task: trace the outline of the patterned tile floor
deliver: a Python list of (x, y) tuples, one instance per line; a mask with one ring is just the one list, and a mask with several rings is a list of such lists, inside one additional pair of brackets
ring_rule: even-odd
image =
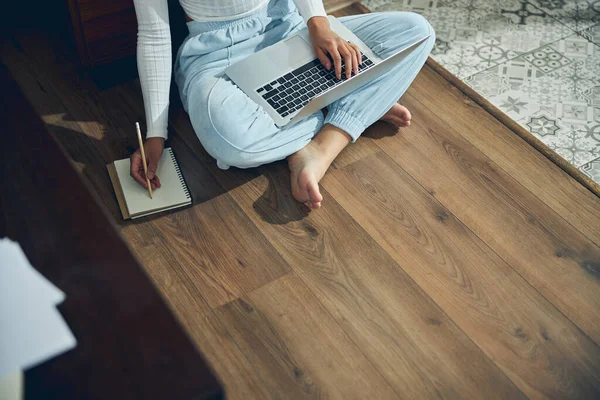
[(432, 57), (541, 140), (552, 149), (591, 178), (600, 184), (600, 0), (363, 0), (362, 4), (372, 11), (386, 11), (399, 10), (416, 12), (425, 16), (435, 29), (437, 38)]

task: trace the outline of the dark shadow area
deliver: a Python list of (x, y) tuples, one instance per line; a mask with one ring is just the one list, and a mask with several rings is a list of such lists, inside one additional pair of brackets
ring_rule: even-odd
[(307, 207), (297, 201), (292, 197), (290, 181), (290, 173), (285, 160), (271, 164), (266, 167), (262, 167), (261, 171), (268, 181), (268, 186), (264, 193), (253, 203), (253, 208), (262, 219), (268, 223), (278, 225), (300, 220), (306, 217), (312, 211)]
[(380, 139), (397, 135), (398, 129), (392, 125), (381, 121), (375, 123), (364, 132), (362, 136), (363, 137), (374, 139)]
[[(39, 32), (55, 40), (60, 40), (69, 50), (73, 54), (79, 65), (81, 65), (81, 56), (76, 39), (78, 34), (73, 21), (79, 17), (71, 14), (68, 0), (58, 1), (31, 0), (26, 2), (6, 2), (0, 14), (0, 38), (7, 38)], [(93, 67), (84, 68), (87, 74), (101, 90), (117, 85), (137, 77), (137, 66), (135, 54), (135, 29), (127, 29), (128, 33), (118, 34), (114, 39), (129, 43), (127, 52), (121, 53), (119, 57), (113, 61), (95, 63)], [(185, 21), (184, 12), (180, 5), (178, 0), (168, 0), (169, 14), (171, 33), (173, 58), (188, 33)], [(112, 28), (107, 25), (106, 29)]]
[(72, 26), (68, 9), (68, 5), (67, 1), (30, 0), (31, 1), (9, 1), (3, 3), (0, 15), (0, 37), (10, 35), (28, 33), (34, 31), (56, 32), (68, 35), (72, 33)]
[[(137, 78), (137, 62), (135, 53), (120, 59), (88, 69), (89, 75), (100, 90), (103, 90)], [(168, 0), (169, 16), (169, 22), (171, 34), (171, 41), (172, 45), (171, 50), (173, 63), (179, 47), (187, 36), (188, 32), (185, 20), (185, 14), (178, 0)], [(171, 100), (175, 99), (177, 92), (176, 87), (172, 83), (171, 92)]]

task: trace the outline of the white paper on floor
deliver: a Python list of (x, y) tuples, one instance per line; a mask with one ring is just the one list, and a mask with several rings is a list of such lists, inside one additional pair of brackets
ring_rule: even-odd
[(75, 347), (77, 342), (69, 328), (56, 308), (65, 298), (65, 294), (31, 266), (19, 244), (5, 238), (0, 241), (0, 379), (21, 370), (32, 367)]

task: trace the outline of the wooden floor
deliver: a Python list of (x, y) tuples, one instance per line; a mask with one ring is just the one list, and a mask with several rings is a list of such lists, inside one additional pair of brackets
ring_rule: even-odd
[(378, 122), (343, 152), (323, 180), (324, 207), (310, 214), (290, 196), (289, 173), (284, 162), (249, 170), (220, 171), (200, 145), (183, 110), (174, 101), (169, 140), (177, 155), (194, 198), (194, 207), (135, 222), (122, 222), (104, 164), (127, 155), (127, 146), (136, 146), (133, 123), (144, 119), (139, 84), (134, 81), (101, 91), (79, 69), (70, 48), (41, 34), (29, 34), (1, 44), (1, 58), (54, 135), (93, 188), (172, 309), (223, 382), (230, 399), (305, 398), (374, 399), (469, 398), (476, 399), (561, 398), (600, 399), (600, 200), (426, 66), (402, 100), (413, 112), (414, 124), (396, 133), (391, 126)]

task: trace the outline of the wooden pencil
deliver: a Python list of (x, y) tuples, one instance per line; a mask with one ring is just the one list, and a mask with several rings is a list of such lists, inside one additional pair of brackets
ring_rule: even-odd
[(147, 184), (148, 186), (148, 192), (151, 199), (152, 197), (152, 190), (150, 181), (148, 177), (148, 170), (147, 165), (144, 148), (142, 138), (140, 127), (138, 122), (136, 122), (136, 127), (139, 144), (143, 165), (145, 175)]

